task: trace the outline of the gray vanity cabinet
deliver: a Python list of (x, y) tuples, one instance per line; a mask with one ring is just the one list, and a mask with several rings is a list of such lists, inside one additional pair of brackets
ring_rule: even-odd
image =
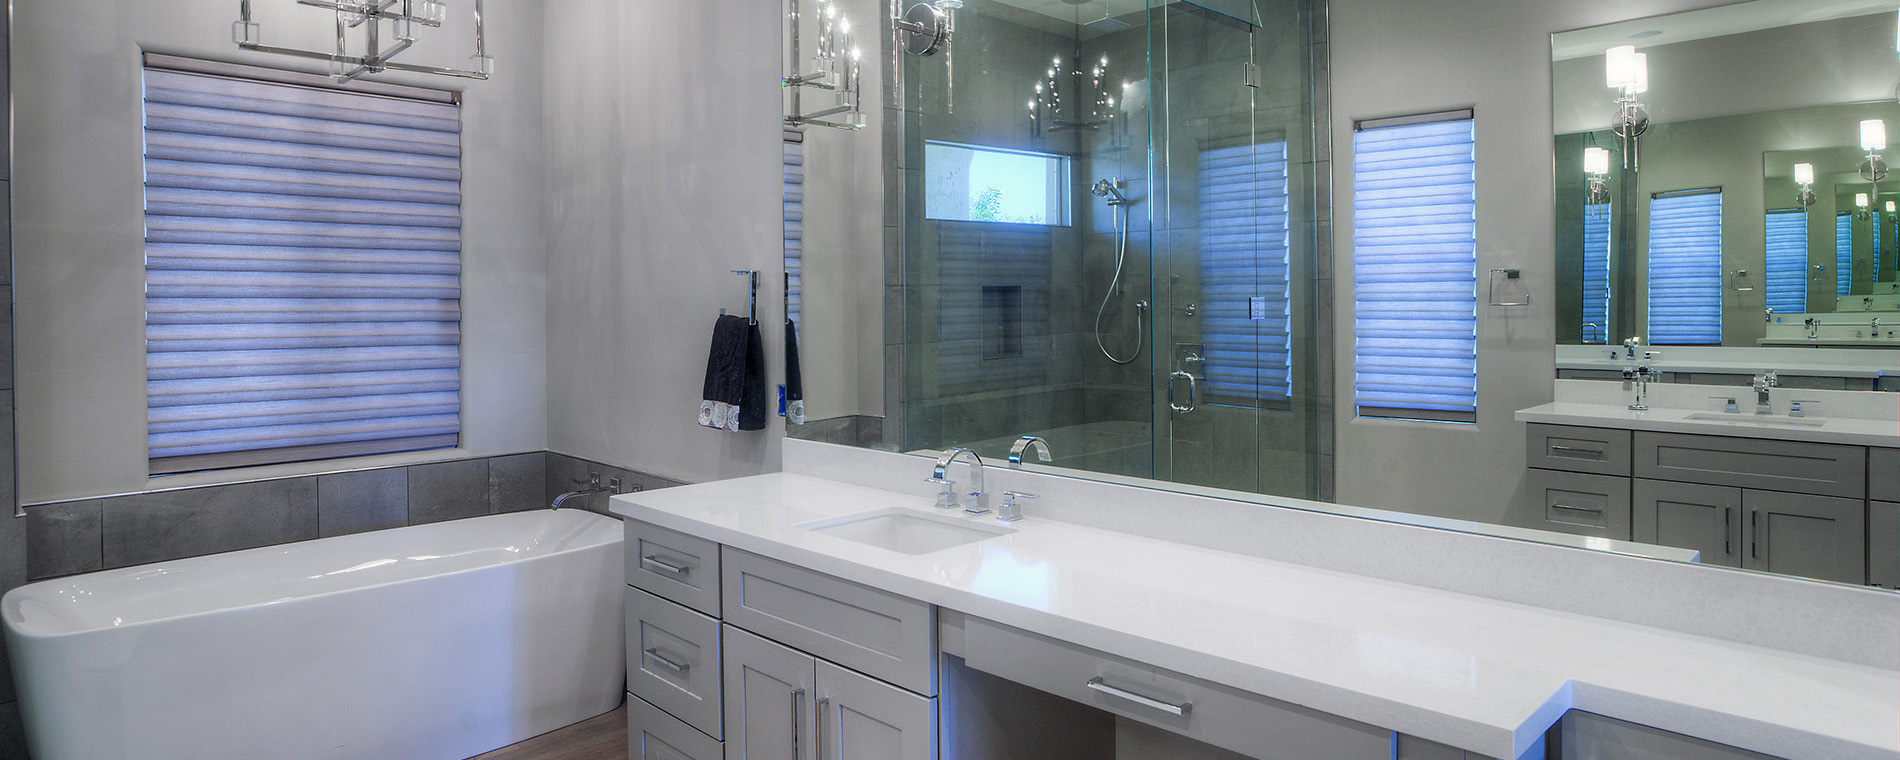
[(725, 750), (727, 760), (792, 760), (815, 757), (825, 760), (928, 760), (934, 756), (936, 741), (936, 700), (911, 693), (763, 638), (729, 624), (725, 626), (725, 685), (731, 722)]
[(1633, 487), (1633, 537), (1636, 541), (1699, 550), (1703, 563), (1762, 570), (1791, 575), (1861, 584), (1867, 582), (1864, 528), (1866, 521), (1865, 502), (1854, 499), (1638, 478)]
[(1525, 492), (1513, 522), (1526, 527), (1550, 531), (1623, 540), (1631, 540), (1631, 435), (1630, 431), (1571, 426), (1529, 424)]
[(1869, 503), (1868, 530), (1869, 561), (1868, 584), (1888, 589), (1900, 589), (1900, 503), (1876, 501)]
[(1702, 484), (1636, 479), (1633, 488), (1633, 524), (1632, 539), (1637, 542), (1692, 549), (1700, 552), (1702, 564), (1742, 567), (1742, 554), (1738, 549), (1742, 542), (1742, 489)]

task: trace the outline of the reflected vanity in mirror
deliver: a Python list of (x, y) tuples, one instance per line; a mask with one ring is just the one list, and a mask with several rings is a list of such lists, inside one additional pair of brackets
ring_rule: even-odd
[(1900, 175), (1887, 177), (1887, 127), (1900, 128), (1895, 82), (1895, 2), (1761, 0), (1553, 35), (1553, 116), (1556, 171), (1557, 350), (1559, 378), (1614, 378), (1623, 360), (1607, 350), (1634, 336), (1660, 353), (1659, 380), (1744, 385), (1758, 372), (1773, 369), (1795, 387), (1900, 390), (1893, 377), (1880, 371), (1897, 363), (1888, 350), (1900, 347), (1900, 285), (1895, 280), (1897, 222), (1888, 202), (1900, 202)]

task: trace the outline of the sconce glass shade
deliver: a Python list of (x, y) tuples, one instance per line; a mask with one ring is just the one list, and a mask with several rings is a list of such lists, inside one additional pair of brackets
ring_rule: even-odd
[(1885, 125), (1883, 120), (1875, 119), (1860, 121), (1860, 146), (1863, 150), (1872, 151), (1886, 150), (1887, 142)]
[(1637, 71), (1643, 65), (1633, 45), (1612, 47), (1606, 51), (1606, 85), (1615, 88), (1630, 88), (1637, 84), (1639, 79), (1646, 79), (1646, 74), (1641, 74)]
[(1889, 200), (1885, 202), (1885, 210), (1890, 214), (1896, 213), (1896, 208), (1898, 204), (1894, 201)]
[(1584, 150), (1583, 159), (1584, 172), (1588, 175), (1607, 175), (1609, 171), (1609, 152), (1605, 149), (1598, 147), (1588, 147)]
[(1863, 209), (1867, 208), (1869, 204), (1869, 196), (1865, 193), (1857, 193), (1855, 197), (1856, 206)]
[(1798, 163), (1793, 166), (1794, 181), (1799, 185), (1811, 185), (1815, 182), (1813, 165), (1808, 163)]

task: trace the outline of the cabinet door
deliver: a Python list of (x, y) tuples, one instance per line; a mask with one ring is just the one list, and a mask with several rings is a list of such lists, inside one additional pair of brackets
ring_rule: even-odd
[(1633, 487), (1633, 515), (1632, 538), (1638, 542), (1686, 548), (1699, 551), (1704, 564), (1741, 567), (1742, 491), (1738, 488), (1642, 479), (1635, 479)]
[(936, 701), (881, 682), (821, 660), (817, 662), (816, 743), (820, 760), (931, 760), (936, 756)]
[(811, 730), (816, 676), (815, 659), (730, 625), (723, 625), (725, 696), (727, 702), (725, 760), (801, 760), (814, 757), (815, 739)]
[(1865, 537), (1866, 504), (1863, 500), (1789, 493), (1748, 490), (1744, 494), (1744, 502), (1749, 511), (1746, 567), (1783, 574), (1858, 584), (1867, 583), (1867, 561)]
[(1874, 502), (1870, 504), (1868, 545), (1869, 549), (1869, 584), (1889, 589), (1900, 589), (1900, 503), (1886, 502)]
[(629, 760), (721, 760), (722, 752), (718, 742), (637, 696), (629, 694), (627, 701)]

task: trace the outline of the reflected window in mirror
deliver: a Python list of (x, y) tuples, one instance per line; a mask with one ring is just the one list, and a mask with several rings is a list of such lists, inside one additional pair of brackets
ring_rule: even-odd
[(1794, 314), (1807, 312), (1807, 216), (1801, 209), (1780, 209), (1767, 212), (1765, 221), (1766, 305), (1773, 313)]
[(1848, 296), (1851, 291), (1852, 259), (1852, 235), (1853, 227), (1851, 215), (1847, 212), (1839, 212), (1836, 221), (1836, 243), (1835, 270), (1836, 296)]
[(1354, 400), (1360, 416), (1455, 422), (1475, 422), (1476, 378), (1475, 122), (1471, 110), (1355, 123), (1353, 153)]
[(1289, 294), (1289, 232), (1286, 140), (1203, 149), (1199, 154), (1200, 247), (1202, 307), (1201, 329), (1205, 350), (1205, 389), (1221, 403), (1250, 407), (1286, 409), (1290, 403), (1292, 362)]
[(1721, 341), (1722, 254), (1722, 192), (1719, 187), (1657, 193), (1650, 201), (1648, 276), (1648, 342), (1653, 345), (1719, 345)]
[(1609, 327), (1611, 246), (1611, 233), (1614, 210), (1612, 201), (1605, 200), (1600, 203), (1587, 203), (1584, 213), (1582, 252), (1582, 308), (1579, 334), (1584, 344), (1604, 344), (1608, 342)]

